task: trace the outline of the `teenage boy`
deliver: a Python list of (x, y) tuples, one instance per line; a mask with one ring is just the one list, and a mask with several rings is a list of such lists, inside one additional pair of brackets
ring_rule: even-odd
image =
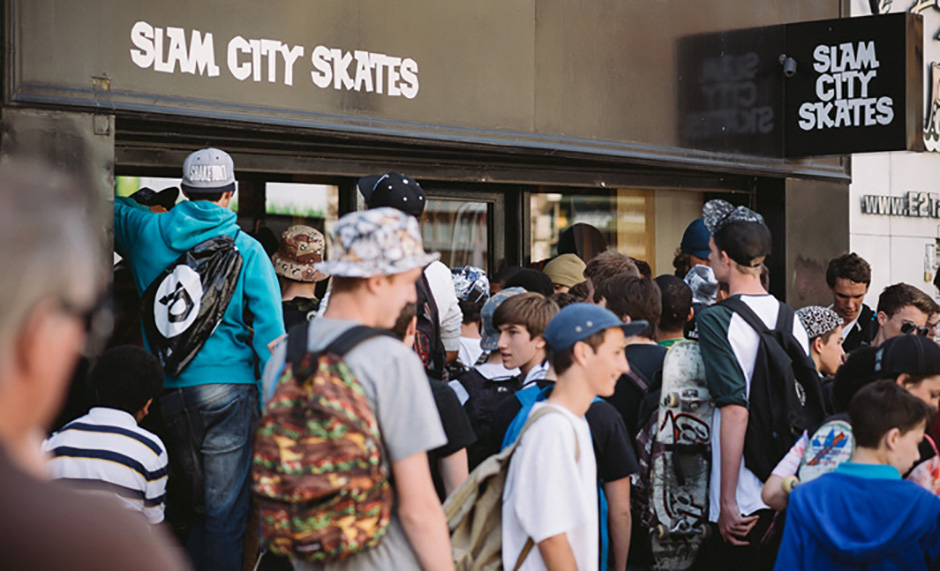
[(522, 379), (521, 388), (526, 388), (544, 377), (548, 368), (546, 343), (542, 335), (552, 316), (558, 312), (558, 308), (554, 301), (538, 293), (524, 293), (510, 298), (498, 306), (493, 316), (493, 324), (499, 332), (497, 345), (503, 364), (507, 369), (518, 368)]
[(829, 262), (826, 274), (826, 281), (832, 295), (833, 302), (830, 308), (836, 312), (842, 320), (842, 345), (846, 353), (864, 344), (870, 344), (878, 328), (875, 319), (875, 312), (863, 302), (868, 292), (871, 280), (871, 268), (867, 261), (853, 252), (836, 257)]
[(45, 442), (42, 449), (50, 454), (49, 473), (73, 488), (113, 495), (126, 507), (142, 514), (152, 524), (163, 522), (167, 476), (167, 454), (160, 438), (137, 425), (146, 417), (155, 398), (159, 396), (163, 385), (163, 369), (155, 356), (142, 348), (134, 346), (123, 346), (110, 349), (101, 355), (90, 372), (88, 381), (93, 390), (97, 405), (87, 414), (69, 423)]
[(936, 309), (936, 303), (920, 289), (905, 283), (898, 283), (885, 288), (879, 296), (875, 319), (877, 331), (871, 343), (875, 347), (879, 346), (889, 338), (905, 334), (928, 335), (928, 330), (926, 326), (928, 318)]
[(588, 291), (584, 299), (592, 303), (595, 297), (594, 292), (598, 284), (620, 274), (626, 274), (634, 276), (641, 276), (640, 271), (630, 257), (613, 250), (607, 250), (597, 255), (587, 262), (584, 271), (584, 275)]
[(552, 281), (554, 293), (568, 293), (571, 287), (585, 280), (584, 275), (585, 263), (574, 254), (562, 254), (553, 259), (544, 266), (543, 271)]
[(801, 569), (935, 569), (940, 563), (940, 499), (913, 483), (900, 479), (920, 457), (918, 448), (931, 412), (927, 405), (892, 381), (882, 380), (864, 387), (852, 399), (849, 410), (856, 445), (852, 460), (837, 467), (835, 471), (796, 488), (790, 498), (784, 535), (775, 568), (780, 570)]
[(323, 234), (314, 228), (303, 225), (292, 225), (282, 233), (280, 243), (276, 252), (272, 255), (271, 259), (280, 284), (285, 330), (289, 331), (295, 325), (310, 320), (317, 312), (320, 303), (316, 293), (318, 283), (330, 277), (316, 270), (312, 267), (324, 259), (325, 241)]
[(685, 338), (685, 327), (692, 319), (694, 315), (692, 290), (684, 280), (672, 275), (664, 274), (654, 280), (661, 294), (661, 314), (656, 339), (659, 345), (668, 348), (680, 340)]
[[(395, 497), (391, 522), (383, 539), (375, 548), (357, 554), (337, 563), (319, 564), (294, 561), (295, 569), (357, 570), (418, 569), (454, 569), (446, 521), (430, 475), (426, 452), (444, 445), (446, 440), (420, 358), (399, 341), (388, 336), (378, 336), (362, 342), (347, 353), (344, 360), (358, 380), (377, 419)], [(406, 303), (417, 301), (415, 283), (425, 266), (440, 255), (424, 253), (417, 220), (391, 207), (346, 214), (334, 226), (331, 245), (333, 259), (316, 265), (316, 269), (334, 277), (331, 299), (323, 317), (310, 322), (308, 337), (308, 351), (322, 350), (340, 335), (358, 324), (387, 329), (392, 328)], [(265, 373), (263, 394), (268, 397), (283, 369), (287, 343), (280, 342)]]
[[(591, 433), (584, 416), (596, 396), (611, 396), (618, 378), (629, 369), (624, 354), (626, 325), (608, 310), (587, 304), (573, 304), (558, 312), (545, 330), (544, 337), (552, 351), (551, 362), (558, 378), (550, 396), (532, 407), (530, 415), (546, 407), (552, 411), (539, 419), (521, 438), (511, 462), (503, 494), (502, 551), (504, 569), (567, 569), (597, 570), (599, 561), (598, 545), (597, 476)], [(518, 563), (527, 549), (531, 549), (520, 567)]]
[[(745, 464), (745, 453), (758, 454), (757, 450), (745, 450), (745, 439), (750, 413), (750, 385), (758, 355), (759, 335), (737, 311), (721, 303), (705, 309), (697, 319), (701, 350), (708, 386), (716, 405), (712, 429), (712, 459), (709, 492), (709, 521), (717, 523), (720, 532), (710, 543), (709, 555), (718, 565), (734, 559), (744, 568), (756, 568), (760, 540), (774, 513), (761, 499), (762, 480)], [(771, 250), (771, 235), (761, 216), (743, 206), (735, 207), (723, 200), (712, 200), (704, 205), (703, 217), (710, 234), (710, 264), (718, 281), (728, 284), (731, 298), (739, 300), (769, 328), (775, 327), (782, 304), (765, 290), (761, 282), (761, 265)], [(808, 357), (809, 345), (806, 332), (799, 320), (794, 318), (792, 335)], [(822, 407), (815, 399), (820, 397), (818, 387), (811, 387), (805, 390), (815, 400), (810, 405)]]
[(841, 341), (842, 337), (842, 318), (838, 313), (831, 309), (819, 306), (806, 306), (795, 312), (807, 333), (810, 347), (810, 355), (813, 360), (817, 370), (822, 376), (832, 377), (841, 365), (845, 354)]
[[(226, 236), (232, 239), (243, 264), (234, 278), (235, 288), (221, 318), (187, 366), (176, 375), (166, 374), (159, 408), (166, 427), (165, 438), (175, 476), (184, 480), (183, 490), (192, 490), (192, 498), (177, 502), (171, 495), (170, 506), (182, 513), (176, 525), (192, 523), (186, 548), (198, 569), (232, 569), (240, 567), (250, 508), (251, 443), (259, 413), (257, 372), (263, 369), (271, 354), (268, 345), (284, 334), (280, 291), (272, 263), (259, 242), (238, 228), (236, 213), (229, 209), (235, 190), (234, 164), (230, 156), (220, 149), (208, 148), (191, 153), (184, 162), (181, 190), (189, 200), (177, 204), (170, 212), (158, 214), (123, 197), (114, 199), (114, 249), (129, 262), (140, 295), (176, 260), (206, 240)], [(160, 284), (153, 309), (157, 329), (168, 339), (201, 325), (194, 304), (204, 300), (190, 278), (196, 273), (186, 266), (180, 266)]]

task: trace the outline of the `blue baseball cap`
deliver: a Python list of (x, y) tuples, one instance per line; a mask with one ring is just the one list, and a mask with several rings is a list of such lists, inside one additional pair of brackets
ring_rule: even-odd
[(493, 324), (493, 316), (498, 306), (507, 299), (516, 295), (527, 293), (526, 290), (520, 287), (511, 287), (500, 291), (496, 294), (490, 297), (481, 309), (481, 318), (483, 326), (481, 344), (481, 348), (485, 351), (492, 351), (498, 348), (499, 331)]
[(571, 347), (576, 343), (607, 329), (617, 327), (621, 328), (626, 336), (637, 335), (647, 330), (649, 323), (645, 320), (640, 320), (624, 323), (611, 311), (596, 305), (585, 303), (577, 303), (566, 306), (562, 309), (552, 318), (542, 336), (552, 351), (560, 351)]
[(710, 234), (706, 227), (704, 220), (699, 218), (690, 223), (687, 227), (683, 235), (680, 246), (681, 251), (704, 259), (708, 258), (710, 250), (709, 245)]

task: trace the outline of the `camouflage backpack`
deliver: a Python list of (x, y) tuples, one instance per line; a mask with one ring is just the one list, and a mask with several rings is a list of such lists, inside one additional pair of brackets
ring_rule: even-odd
[(307, 352), (308, 323), (293, 327), (288, 335), (287, 366), (277, 383), (272, 397), (265, 407), (255, 438), (253, 460), (253, 491), (260, 511), (262, 542), (275, 554), (310, 561), (338, 561), (377, 545), (387, 530), (393, 500), (377, 421), (358, 380), (341, 358), (361, 341), (389, 332), (362, 326), (351, 327), (320, 352)]

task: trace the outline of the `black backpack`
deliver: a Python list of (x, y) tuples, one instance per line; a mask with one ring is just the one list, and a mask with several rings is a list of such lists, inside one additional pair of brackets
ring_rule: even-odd
[(521, 388), (523, 379), (521, 375), (506, 379), (493, 380), (484, 376), (476, 369), (469, 369), (454, 380), (461, 384), (468, 394), (468, 398), (463, 407), (469, 419), (474, 432), (477, 437), (477, 442), (468, 448), (468, 463), (471, 469), (483, 461), (488, 455), (486, 444), (495, 410), (504, 399), (513, 397), (517, 391)]
[(417, 326), (414, 344), (414, 349), (422, 361), (426, 369), (428, 376), (438, 380), (443, 380), (446, 362), (446, 354), (441, 337), (439, 311), (431, 290), (430, 285), (424, 272), (416, 282), (417, 298)]
[(221, 235), (201, 242), (175, 260), (150, 284), (141, 297), (141, 318), (151, 351), (158, 357), (168, 376), (177, 377), (189, 364), (221, 321), (236, 288), (243, 261), (232, 236)]
[(819, 425), (825, 416), (824, 400), (815, 364), (792, 334), (795, 312), (787, 305), (780, 302), (776, 326), (770, 330), (745, 302), (737, 298), (730, 298), (720, 303), (736, 313), (758, 333), (760, 340), (751, 383), (748, 404), (749, 414), (744, 446), (744, 464), (763, 482), (768, 478), (774, 468), (805, 430)]

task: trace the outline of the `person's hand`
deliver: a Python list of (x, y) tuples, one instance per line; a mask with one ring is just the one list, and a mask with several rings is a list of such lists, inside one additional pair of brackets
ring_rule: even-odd
[(723, 539), (732, 545), (739, 546), (745, 546), (749, 543), (744, 539), (754, 526), (758, 520), (758, 516), (753, 516), (745, 517), (740, 514), (736, 502), (729, 504), (722, 504), (718, 521), (719, 530)]

